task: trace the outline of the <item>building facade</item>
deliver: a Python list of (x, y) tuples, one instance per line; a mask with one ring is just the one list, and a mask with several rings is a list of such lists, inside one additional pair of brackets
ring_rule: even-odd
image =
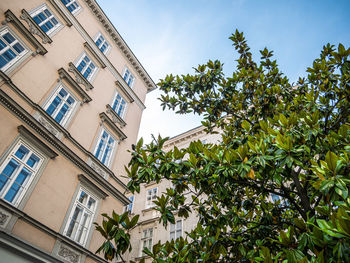
[(115, 211), (121, 213), (130, 200), (124, 195), (126, 188), (126, 179), (121, 176), (130, 157), (127, 151), (136, 140), (146, 94), (157, 87), (95, 0), (1, 0), (0, 5), (0, 217), (0, 262), (105, 262), (102, 256), (94, 253), (104, 240), (94, 229), (93, 222), (102, 222), (101, 214)]
[[(139, 214), (140, 216), (138, 224), (131, 232), (131, 242), (133, 250), (130, 254), (126, 256), (127, 260), (132, 260), (137, 261), (145, 258), (147, 262), (151, 262), (151, 258), (142, 253), (143, 249), (146, 247), (151, 250), (153, 245), (159, 242), (163, 243), (182, 236), (185, 237), (185, 232), (189, 232), (197, 225), (198, 219), (197, 215), (195, 213), (191, 213), (187, 219), (178, 218), (175, 213), (175, 224), (171, 224), (166, 228), (159, 222), (160, 216), (160, 212), (154, 210), (155, 205), (153, 202), (157, 197), (162, 195), (162, 193), (166, 193), (166, 189), (172, 187), (172, 183), (167, 180), (163, 180), (158, 184), (155, 182), (141, 186), (140, 193), (130, 194), (128, 196), (131, 202), (126, 208), (131, 214)], [(164, 151), (171, 151), (175, 146), (180, 149), (188, 147), (191, 142), (199, 140), (203, 143), (217, 144), (221, 138), (221, 134), (207, 134), (203, 125), (195, 128), (169, 139), (164, 145)], [(189, 195), (185, 198), (190, 201), (191, 199)]]

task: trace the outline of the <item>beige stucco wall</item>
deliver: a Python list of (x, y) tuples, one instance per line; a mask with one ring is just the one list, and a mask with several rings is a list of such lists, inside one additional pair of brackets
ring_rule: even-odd
[[(90, 153), (94, 154), (94, 148), (102, 125), (118, 140), (118, 134), (105, 123), (101, 123), (99, 114), (106, 111), (106, 105), (111, 103), (118, 88), (116, 84), (116, 78), (109, 67), (103, 68), (95, 57), (83, 45), (87, 41), (79, 28), (79, 23), (92, 39), (100, 31), (112, 47), (106, 56), (121, 76), (126, 65), (136, 78), (133, 90), (137, 96), (134, 102), (130, 103), (124, 93), (124, 98), (128, 103), (124, 119), (126, 127), (114, 123), (128, 137), (117, 145), (109, 168), (121, 181), (128, 182), (120, 176), (125, 174), (124, 167), (130, 161), (130, 154), (126, 152), (136, 140), (143, 109), (143, 105), (147, 91), (146, 85), (134, 69), (123, 52), (119, 49), (83, 0), (77, 0), (83, 9), (71, 20), (78, 21), (77, 25), (67, 26), (64, 19), (49, 1), (39, 0), (2, 0), (0, 4), (0, 22), (5, 21), (4, 12), (10, 9), (23, 25), (28, 29), (27, 23), (20, 17), (22, 8), (29, 12), (33, 9), (45, 3), (63, 26), (50, 36), (53, 42), (43, 44), (41, 38), (37, 35), (33, 35), (47, 50), (46, 55), (29, 56), (16, 64), (5, 72), (13, 86), (0, 79), (0, 89), (11, 98), (28, 114), (30, 120), (45, 130), (45, 126), (41, 126), (35, 119), (41, 114), (38, 108), (43, 107), (58, 85), (58, 69), (64, 68), (74, 80), (76, 76), (68, 70), (68, 62), (75, 62), (81, 54), (85, 51), (99, 69), (90, 82), (95, 88), (91, 90), (86, 90), (84, 85), (78, 84), (91, 98), (91, 102), (78, 105), (57, 141), (61, 141), (64, 145), (84, 162), (88, 162)], [(102, 213), (110, 214), (113, 209), (118, 213), (123, 212), (124, 208), (122, 201), (115, 197), (111, 191), (105, 188), (96, 179), (95, 174), (89, 174), (52, 145), (36, 131), (24, 122), (4, 105), (0, 103), (0, 165), (4, 160), (9, 149), (14, 145), (14, 140), (20, 136), (17, 127), (21, 125), (27, 128), (38, 139), (59, 155), (53, 159), (47, 159), (25, 194), (19, 205), (11, 210), (4, 208), (11, 216), (6, 231), (12, 235), (56, 257), (55, 250), (59, 243), (54, 233), (62, 236), (78, 187), (83, 184), (78, 177), (82, 173), (93, 185), (94, 190), (98, 188), (108, 195), (105, 199), (98, 199), (99, 204), (95, 214), (97, 222), (102, 223)], [(86, 246), (93, 254), (104, 240), (94, 229), (92, 225), (91, 234)], [(6, 26), (13, 31), (31, 53), (35, 51), (32, 43), (10, 22)], [(125, 187), (112, 177), (108, 175), (106, 183), (124, 194)], [(79, 94), (64, 78), (62, 82), (66, 87), (78, 100), (82, 100)], [(97, 262), (89, 254), (84, 262)], [(16, 214), (24, 213), (23, 219), (17, 219)], [(37, 222), (41, 226), (34, 227), (32, 222)], [(54, 1), (63, 8), (61, 1)], [(81, 253), (77, 248), (72, 250)], [(64, 136), (64, 132), (68, 132), (68, 136)], [(55, 137), (47, 131), (50, 137)]]

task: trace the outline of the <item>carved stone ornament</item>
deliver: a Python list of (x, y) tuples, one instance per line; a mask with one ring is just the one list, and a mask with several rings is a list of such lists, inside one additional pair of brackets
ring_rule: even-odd
[(91, 161), (90, 166), (90, 167), (100, 175), (105, 178), (106, 177), (106, 173), (100, 166), (95, 163), (96, 162)]
[(53, 41), (45, 34), (47, 33), (42, 32), (38, 26), (32, 19), (30, 15), (23, 9), (20, 18), (25, 21), (26, 21), (29, 27), (29, 31), (33, 34), (38, 35), (42, 40), (42, 42), (43, 44), (50, 43)]
[(1, 211), (0, 212), (0, 226), (4, 226), (6, 224), (7, 220), (10, 216), (9, 215), (4, 213)]
[(60, 256), (66, 260), (72, 263), (78, 263), (80, 258), (79, 254), (73, 251), (66, 247), (61, 245), (59, 249), (58, 254)]
[(55, 136), (58, 137), (59, 135), (59, 131), (54, 128), (44, 117), (40, 116), (39, 116), (38, 120), (40, 124), (41, 124), (51, 133)]
[(76, 82), (85, 86), (86, 90), (90, 90), (91, 88), (91, 87), (88, 82), (85, 78), (81, 76), (80, 72), (78, 70), (74, 65), (75, 64), (69, 63), (69, 67), (68, 71), (73, 73), (75, 78)]
[(106, 112), (111, 116), (112, 120), (115, 123), (119, 123), (123, 128), (126, 124), (125, 121), (119, 116), (117, 114), (112, 108), (110, 105), (107, 105), (106, 108)]

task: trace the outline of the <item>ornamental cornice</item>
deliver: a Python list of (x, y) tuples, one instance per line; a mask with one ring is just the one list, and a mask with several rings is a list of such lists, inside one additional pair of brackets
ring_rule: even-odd
[(44, 44), (48, 43), (52, 43), (52, 40), (40, 27), (33, 19), (28, 12), (24, 9), (22, 9), (20, 18), (25, 21), (26, 21), (29, 27), (29, 31), (33, 34), (35, 34), (39, 36), (42, 40), (43, 45)]
[(157, 88), (157, 86), (143, 67), (142, 65), (128, 46), (124, 40), (108, 18), (95, 0), (84, 0), (92, 12), (100, 23), (101, 23), (105, 30), (110, 36), (130, 63), (139, 76), (143, 81), (146, 85), (149, 92)]
[(13, 13), (12, 11), (8, 9), (4, 14), (6, 19), (1, 23), (5, 25), (8, 23), (12, 23), (18, 31), (22, 33), (22, 34), (31, 44), (36, 49), (33, 55), (39, 54), (43, 55), (47, 53), (47, 51), (45, 48), (32, 34), (20, 21)]

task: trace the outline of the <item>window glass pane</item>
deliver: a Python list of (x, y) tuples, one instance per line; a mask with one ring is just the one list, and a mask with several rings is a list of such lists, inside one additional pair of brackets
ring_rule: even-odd
[(13, 48), (19, 53), (20, 53), (25, 50), (23, 49), (25, 48), (21, 47), (23, 46), (18, 43), (17, 42), (14, 46), (13, 44)]
[(15, 38), (9, 33), (7, 33), (3, 35), (3, 37), (7, 42), (7, 43), (11, 44), (14, 40), (15, 42)]
[(66, 104), (63, 104), (63, 105), (58, 113), (55, 118), (55, 120), (59, 123), (61, 122), (63, 118), (66, 114), (69, 108), (70, 107)]
[(0, 38), (0, 51), (7, 46)]
[(81, 191), (79, 198), (80, 199), (78, 199), (80, 203), (85, 204), (86, 204), (88, 197), (88, 195), (83, 191)]
[(11, 49), (9, 49), (3, 53), (3, 57), (9, 62), (10, 61), (17, 56), (16, 55)]
[(16, 160), (12, 159), (11, 158), (10, 162), (9, 162), (1, 173), (0, 178), (0, 191), (1, 191), (7, 182), (10, 177), (14, 174), (16, 170), (19, 166), (20, 165)]
[(87, 205), (90, 210), (94, 210), (96, 202), (91, 196), (88, 203), (88, 205)]
[(75, 209), (68, 228), (67, 233), (66, 235), (70, 237), (74, 237), (79, 225), (79, 223), (82, 213), (82, 209), (80, 207), (76, 207)]
[(30, 158), (28, 159), (27, 164), (28, 165), (33, 168), (34, 168), (37, 163), (38, 163), (40, 159), (34, 154), (31, 154)]
[(29, 151), (25, 146), (21, 145), (16, 152), (15, 155), (17, 157), (20, 159), (22, 159), (27, 155)]
[(27, 170), (24, 166), (21, 171), (17, 177), (15, 181), (7, 193), (4, 198), (8, 201), (11, 202), (13, 201), (20, 189), (23, 185), (28, 177), (32, 174), (31, 173), (28, 169)]

